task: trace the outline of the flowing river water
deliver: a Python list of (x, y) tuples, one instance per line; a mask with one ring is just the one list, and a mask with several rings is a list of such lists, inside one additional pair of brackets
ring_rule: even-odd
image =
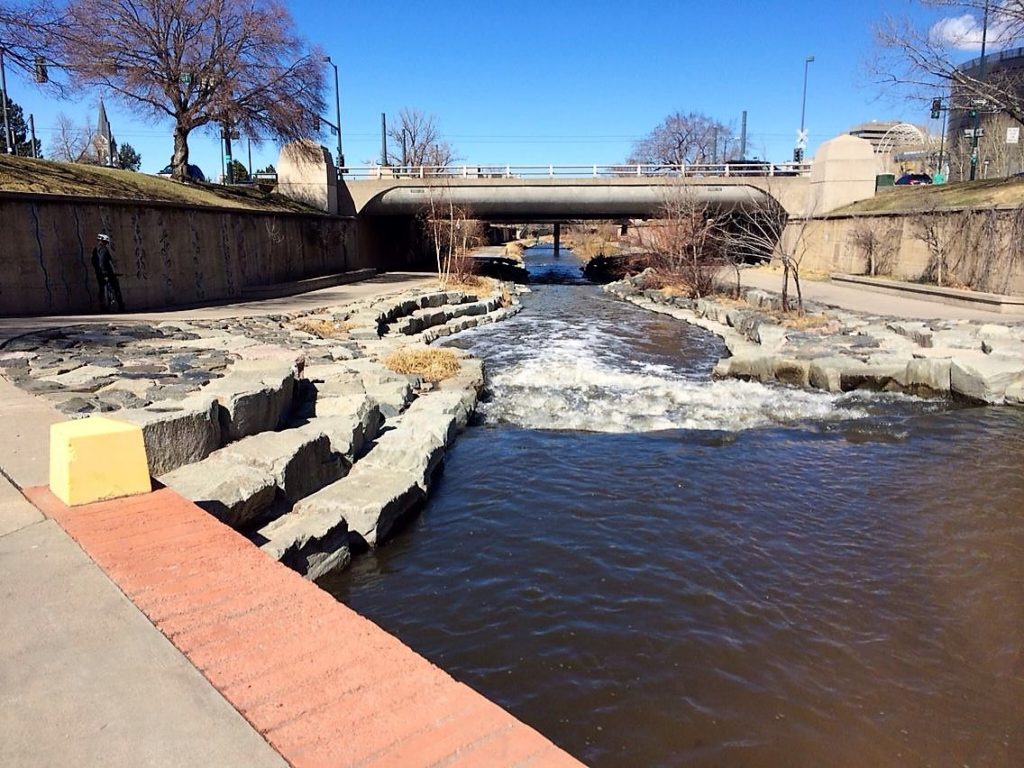
[(633, 307), (580, 282), (576, 259), (533, 248), (526, 255), (532, 277), (542, 279), (515, 318), (451, 340), (487, 360), (489, 397), (451, 452), (426, 510), (394, 541), (321, 586), (592, 766), (1024, 766), (1024, 411), (1005, 408), (961, 408), (947, 402), (878, 395), (829, 395), (735, 381), (711, 382), (709, 372), (725, 347), (708, 332)]

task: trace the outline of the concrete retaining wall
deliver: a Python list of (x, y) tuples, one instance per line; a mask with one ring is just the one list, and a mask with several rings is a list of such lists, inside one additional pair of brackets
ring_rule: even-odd
[[(929, 275), (934, 280), (938, 249), (943, 250), (945, 284), (1004, 294), (1024, 294), (1024, 209), (964, 209), (944, 211), (890, 214), (859, 214), (816, 218), (807, 221), (791, 220), (786, 236), (790, 243), (802, 232), (804, 244), (796, 248), (804, 253), (801, 269), (805, 272), (837, 272), (863, 275), (869, 271), (863, 232), (874, 232), (878, 241), (875, 252), (878, 275), (916, 281)], [(926, 241), (930, 230), (932, 246)]]
[(89, 313), (98, 310), (97, 287), (90, 256), (98, 231), (111, 234), (113, 255), (127, 307), (131, 311), (240, 298), (245, 288), (292, 281), (371, 266), (371, 259), (358, 255), (355, 222), (350, 218), (193, 207), (154, 202), (144, 203), (37, 195), (0, 194), (0, 315)]

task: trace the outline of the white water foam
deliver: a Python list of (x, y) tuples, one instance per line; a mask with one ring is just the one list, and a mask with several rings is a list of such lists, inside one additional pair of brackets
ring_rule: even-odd
[(855, 418), (867, 415), (865, 410), (831, 395), (737, 380), (697, 381), (664, 365), (636, 363), (621, 367), (616, 355), (597, 355), (592, 338), (555, 336), (540, 350), (495, 372), (490, 380), (491, 400), (481, 405), (481, 414), (491, 423), (509, 423), (532, 429), (631, 432), (677, 429), (733, 431), (801, 421)]

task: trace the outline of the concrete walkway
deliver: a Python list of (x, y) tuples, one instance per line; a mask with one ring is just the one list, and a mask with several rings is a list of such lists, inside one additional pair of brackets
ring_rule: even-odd
[[(895, 296), (851, 285), (838, 284), (827, 280), (815, 280), (804, 278), (800, 280), (804, 300), (870, 314), (894, 316), (904, 319), (927, 320), (963, 320), (999, 323), (1011, 323), (1024, 321), (1024, 313), (1006, 313), (956, 306), (909, 296)], [(742, 270), (741, 277), (743, 286), (781, 293), (783, 272), (763, 268)], [(795, 291), (790, 283), (790, 297), (795, 296)]]

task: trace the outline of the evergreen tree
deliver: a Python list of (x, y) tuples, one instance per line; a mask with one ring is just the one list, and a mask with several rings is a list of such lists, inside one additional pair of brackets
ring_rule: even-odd
[(122, 143), (118, 148), (115, 159), (115, 167), (125, 170), (135, 171), (139, 171), (141, 164), (141, 156), (129, 143)]
[(249, 174), (245, 166), (238, 159), (233, 159), (229, 170), (228, 171), (228, 176), (232, 181), (234, 183), (245, 183), (249, 181)]
[[(9, 126), (14, 137), (14, 154), (24, 157), (33, 157), (33, 149), (22, 107), (13, 101), (5, 94), (7, 106)], [(7, 137), (4, 133), (2, 121), (2, 113), (0, 113), (0, 153), (6, 154), (8, 150)], [(42, 158), (41, 140), (35, 139), (35, 156)]]

